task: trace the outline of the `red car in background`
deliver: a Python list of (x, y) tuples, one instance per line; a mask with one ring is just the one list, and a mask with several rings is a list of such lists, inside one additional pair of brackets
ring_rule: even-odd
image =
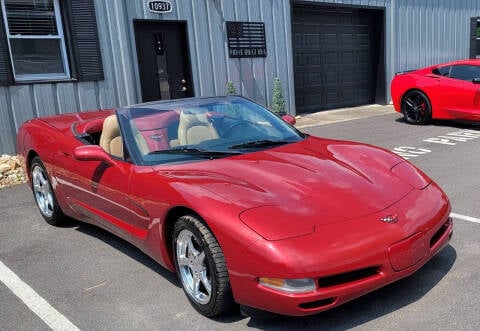
[(406, 122), (413, 124), (427, 124), (433, 119), (448, 119), (480, 121), (480, 60), (461, 60), (437, 65), (418, 70), (397, 73), (391, 83), (391, 94), (395, 111), (403, 113)]
[(288, 315), (308, 315), (334, 307), (414, 273), (448, 243), (453, 231), (449, 200), (443, 191), (424, 173), (402, 158), (384, 149), (359, 143), (318, 138), (301, 133), (262, 106), (240, 97), (214, 97), (148, 103), (115, 110), (84, 112), (30, 120), (20, 128), (17, 137), (18, 151), (23, 157), (36, 204), (45, 221), (56, 226), (68, 216), (99, 226), (134, 244), (170, 271), (177, 273), (186, 295), (195, 309), (207, 316), (215, 316), (228, 310), (236, 303)]

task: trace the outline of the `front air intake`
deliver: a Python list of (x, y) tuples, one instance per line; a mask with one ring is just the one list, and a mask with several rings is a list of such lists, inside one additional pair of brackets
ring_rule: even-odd
[(361, 269), (340, 274), (319, 278), (319, 288), (325, 288), (349, 283), (365, 279), (374, 276), (378, 275), (380, 272), (378, 267), (370, 267)]
[(430, 247), (432, 248), (442, 237), (446, 232), (450, 226), (452, 222), (452, 220), (453, 219), (449, 218), (448, 219), (441, 227), (432, 237), (430, 241)]
[(320, 300), (304, 303), (299, 304), (299, 307), (303, 309), (314, 309), (328, 306), (335, 302), (335, 298), (329, 298), (321, 300)]

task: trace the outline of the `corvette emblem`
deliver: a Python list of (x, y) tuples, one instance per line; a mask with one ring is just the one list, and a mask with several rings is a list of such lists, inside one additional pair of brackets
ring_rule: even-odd
[(380, 217), (380, 221), (387, 223), (396, 223), (398, 222), (398, 218), (396, 214), (392, 215), (389, 215), (385, 217), (381, 218)]

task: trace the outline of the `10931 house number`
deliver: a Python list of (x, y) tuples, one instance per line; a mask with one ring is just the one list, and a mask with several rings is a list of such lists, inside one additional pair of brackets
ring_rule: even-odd
[(149, 1), (148, 3), (148, 7), (151, 12), (158, 13), (167, 13), (172, 11), (172, 6), (170, 2), (168, 1), (161, 1), (156, 0), (152, 1)]

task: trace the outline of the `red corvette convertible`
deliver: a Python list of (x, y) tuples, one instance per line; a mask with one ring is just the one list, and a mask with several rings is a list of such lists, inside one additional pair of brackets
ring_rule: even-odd
[(480, 60), (462, 60), (433, 66), (423, 69), (399, 73), (394, 78), (391, 83), (391, 93), (395, 111), (403, 113), (406, 122), (414, 124), (426, 124), (432, 119), (452, 119), (480, 121)]
[(18, 131), (18, 151), (24, 158), (35, 200), (42, 216), (52, 225), (58, 225), (68, 216), (99, 226), (134, 244), (169, 270), (177, 273), (185, 293), (195, 309), (207, 316), (214, 316), (229, 310), (235, 303), (288, 315), (308, 315), (331, 308), (414, 273), (448, 243), (453, 229), (448, 197), (430, 178), (405, 160), (385, 150), (360, 143), (323, 139), (303, 134), (264, 108), (242, 97), (215, 97), (148, 103), (116, 110), (85, 112), (36, 119), (26, 122)]

